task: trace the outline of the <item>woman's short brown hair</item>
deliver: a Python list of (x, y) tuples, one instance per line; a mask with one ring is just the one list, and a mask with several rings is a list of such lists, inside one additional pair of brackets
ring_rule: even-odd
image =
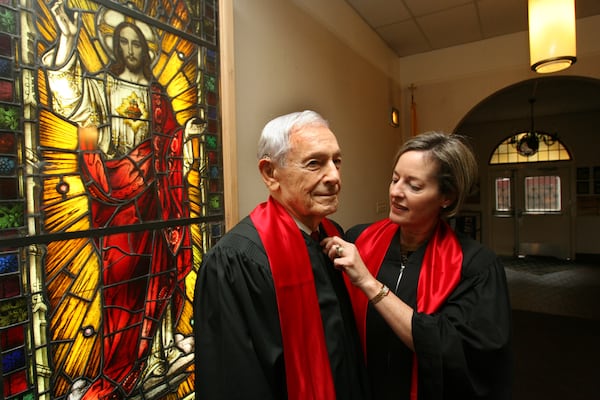
[(439, 132), (426, 132), (410, 139), (402, 145), (395, 158), (394, 166), (402, 154), (411, 151), (421, 151), (427, 153), (430, 160), (437, 164), (439, 189), (442, 194), (454, 197), (453, 201), (447, 208), (443, 209), (443, 216), (450, 217), (456, 215), (460, 210), (466, 198), (470, 195), (478, 177), (478, 164), (470, 144), (465, 136), (454, 134), (447, 134)]

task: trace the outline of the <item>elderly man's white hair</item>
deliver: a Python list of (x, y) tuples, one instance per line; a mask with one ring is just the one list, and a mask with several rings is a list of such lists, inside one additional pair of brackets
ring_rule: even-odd
[(314, 111), (308, 110), (300, 112), (296, 112), (280, 116), (268, 122), (263, 129), (259, 140), (257, 153), (258, 159), (269, 158), (273, 161), (281, 165), (285, 165), (285, 157), (289, 150), (289, 136), (294, 131), (309, 126), (321, 126), (329, 128), (329, 124), (321, 115)]

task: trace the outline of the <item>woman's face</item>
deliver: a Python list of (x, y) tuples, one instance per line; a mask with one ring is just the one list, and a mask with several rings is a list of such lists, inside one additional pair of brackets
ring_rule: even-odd
[(408, 151), (400, 156), (394, 168), (389, 190), (390, 198), (390, 219), (404, 228), (421, 231), (427, 231), (437, 224), (442, 207), (450, 205), (450, 199), (446, 196), (441, 194), (438, 182), (438, 164), (427, 157), (429, 153), (422, 151)]

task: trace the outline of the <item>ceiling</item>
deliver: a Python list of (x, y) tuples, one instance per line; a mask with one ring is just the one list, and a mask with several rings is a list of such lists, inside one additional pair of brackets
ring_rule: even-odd
[[(528, 31), (527, 10), (527, 0), (345, 0), (399, 57), (403, 57), (519, 32)], [(533, 79), (515, 84), (492, 95), (473, 108), (462, 122), (477, 122), (523, 118), (530, 117), (530, 99), (535, 96), (535, 112), (536, 116), (592, 111), (600, 112), (600, 80), (596, 79), (545, 74)], [(576, 0), (576, 19), (600, 15), (600, 0)]]
[[(527, 13), (527, 0), (345, 0), (400, 58), (412, 55), (528, 30)], [(576, 18), (583, 18), (600, 14), (600, 0), (576, 0)]]

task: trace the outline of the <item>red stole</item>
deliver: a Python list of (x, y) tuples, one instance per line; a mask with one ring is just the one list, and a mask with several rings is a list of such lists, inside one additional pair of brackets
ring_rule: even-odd
[[(438, 310), (459, 283), (461, 274), (463, 257), (462, 250), (455, 234), (443, 219), (437, 226), (435, 233), (429, 242), (425, 251), (418, 282), (417, 295), (417, 313), (432, 314)], [(355, 243), (367, 267), (372, 275), (376, 277), (380, 268), (386, 253), (399, 226), (387, 218), (371, 225), (365, 229), (357, 239)], [(363, 349), (366, 356), (366, 316), (368, 305), (368, 300), (360, 290), (352, 285), (346, 280), (352, 301), (355, 316), (361, 338)], [(411, 393), (411, 399), (416, 400), (418, 383), (417, 376), (417, 360), (415, 354), (413, 365)]]
[[(315, 284), (310, 260), (303, 236), (295, 221), (279, 203), (270, 197), (268, 201), (259, 205), (249, 215), (256, 228), (266, 251), (273, 277), (278, 307), (283, 344), (288, 396), (289, 400), (323, 400), (336, 399), (335, 391)], [(322, 225), (329, 236), (340, 235), (333, 224), (324, 218)]]

